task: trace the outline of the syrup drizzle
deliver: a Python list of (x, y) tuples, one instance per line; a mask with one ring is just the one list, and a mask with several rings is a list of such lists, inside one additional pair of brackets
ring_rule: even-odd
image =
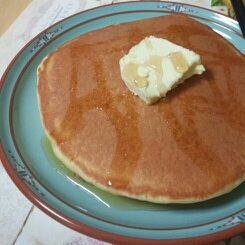
[[(208, 141), (204, 141), (200, 133), (196, 120), (200, 116), (205, 115), (219, 119), (227, 125), (235, 133), (239, 132), (240, 136), (238, 139), (240, 147), (235, 154), (243, 163), (245, 158), (243, 149), (245, 144), (245, 101), (239, 90), (244, 85), (238, 81), (234, 84), (233, 70), (245, 64), (245, 57), (241, 54), (234, 56), (235, 51), (231, 46), (224, 52), (228, 44), (224, 42), (218, 42), (217, 57), (212, 51), (202, 49), (204, 36), (192, 26), (185, 25), (181, 26), (178, 22), (175, 26), (171, 25), (172, 30), (182, 37), (183, 45), (194, 50), (201, 55), (204, 65), (207, 69), (201, 78), (192, 78), (191, 82), (186, 83), (178, 89), (172, 92), (168, 98), (157, 104), (158, 110), (169, 124), (169, 129), (180, 152), (190, 157), (194, 165), (202, 170), (217, 186), (217, 190), (227, 178), (236, 179), (244, 174), (245, 170), (244, 164), (239, 165), (230, 172), (230, 163), (225, 162), (226, 151), (222, 159), (211, 149)], [(78, 97), (77, 85), (80, 81), (79, 74), (79, 64), (80, 54), (84, 52), (96, 53), (93, 45), (75, 45), (70, 47), (70, 54), (69, 58), (73, 65), (70, 74), (69, 104), (64, 118), (54, 129), (51, 133), (60, 145), (70, 141), (82, 130), (86, 123), (83, 116), (86, 112), (98, 107), (98, 100), (101, 112), (105, 114), (114, 126), (117, 136), (116, 150), (105, 178), (106, 185), (123, 190), (130, 184), (142, 153), (144, 144), (140, 136), (139, 126), (140, 114), (137, 110), (136, 102), (133, 96), (127, 96), (127, 100), (119, 92), (117, 98), (112, 94), (101, 61), (108, 55), (119, 54), (118, 61), (122, 55), (121, 50), (127, 51), (130, 47), (149, 34), (158, 35), (159, 31), (152, 29), (150, 34), (146, 26), (141, 32), (132, 30), (132, 40), (128, 39), (129, 34), (119, 30), (125, 45), (117, 46), (117, 36), (109, 41), (116, 44), (106, 47), (102, 53), (92, 57), (93, 70), (97, 71), (97, 89), (86, 95)], [(119, 112), (117, 104), (123, 101), (125, 103), (126, 113)], [(199, 92), (195, 92), (195, 85), (201, 81), (205, 86)], [(163, 38), (175, 40), (172, 32)], [(182, 70), (182, 62), (177, 61), (177, 70)], [(179, 111), (183, 115), (182, 121), (175, 115)], [(220, 174), (220, 182), (214, 177), (218, 170)], [(244, 72), (239, 74), (244, 78), (239, 81), (245, 81)], [(120, 81), (119, 73), (115, 77)], [(172, 57), (174, 64), (177, 57)], [(214, 79), (219, 79), (219, 85)], [(178, 94), (181, 89), (183, 94)]]
[[(126, 64), (123, 70), (123, 72), (128, 78), (132, 85), (140, 88), (144, 88), (148, 87), (148, 74), (145, 75), (147, 76), (141, 76), (138, 71), (140, 68), (144, 68), (148, 70), (153, 69), (156, 75), (155, 87), (157, 88), (160, 94), (164, 94), (167, 90), (165, 84), (164, 86), (163, 73), (163, 59), (165, 59), (169, 58), (171, 61), (174, 68), (176, 72), (181, 73), (185, 73), (188, 69), (189, 67), (187, 62), (182, 52), (178, 51), (179, 52), (170, 53), (167, 57), (163, 57), (158, 55), (151, 55), (148, 60), (141, 64), (140, 63), (136, 63), (130, 62)], [(147, 38), (146, 40), (146, 44), (149, 50), (152, 50), (152, 44)], [(169, 71), (164, 71), (167, 72)]]
[[(83, 128), (85, 123), (84, 121), (83, 114), (97, 107), (98, 99), (100, 102), (100, 111), (107, 115), (114, 127), (117, 134), (117, 142), (114, 156), (110, 165), (110, 169), (108, 172), (107, 185), (115, 188), (124, 189), (130, 182), (138, 161), (142, 150), (142, 143), (138, 129), (138, 113), (132, 102), (132, 99), (127, 100), (125, 105), (127, 109), (127, 112), (123, 114), (118, 110), (116, 105), (123, 99), (120, 96), (116, 99), (111, 97), (110, 89), (107, 86), (105, 82), (106, 76), (103, 72), (103, 69), (101, 61), (103, 58), (98, 55), (96, 59), (93, 60), (93, 69), (100, 72), (100, 80), (98, 80), (98, 89), (91, 94), (81, 97), (77, 97), (77, 91), (79, 80), (78, 71), (79, 73), (79, 62), (80, 56), (76, 46), (70, 49), (70, 57), (72, 65), (72, 69), (70, 73), (70, 88), (69, 95), (70, 101), (64, 118), (60, 124), (51, 133), (52, 137), (56, 138), (58, 144), (60, 144), (71, 141)], [(91, 46), (82, 46), (79, 50), (91, 49)], [(131, 131), (130, 135), (126, 132)], [(125, 122), (128, 126), (125, 127)]]

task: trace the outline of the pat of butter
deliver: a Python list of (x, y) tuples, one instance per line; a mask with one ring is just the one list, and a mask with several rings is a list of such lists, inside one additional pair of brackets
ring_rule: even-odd
[(195, 74), (201, 74), (206, 70), (201, 63), (200, 56), (192, 51), (172, 43), (164, 39), (151, 36), (141, 41), (140, 43), (131, 48), (128, 54), (121, 58), (119, 62), (121, 74), (121, 76), (127, 87), (136, 95), (137, 95), (148, 104), (153, 104), (159, 99), (166, 96), (166, 93), (188, 78)]

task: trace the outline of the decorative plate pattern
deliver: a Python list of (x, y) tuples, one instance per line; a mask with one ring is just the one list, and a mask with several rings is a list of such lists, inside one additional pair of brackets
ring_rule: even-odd
[(112, 24), (169, 14), (173, 12), (181, 12), (209, 26), (226, 38), (245, 54), (245, 45), (237, 22), (223, 15), (197, 7), (178, 3), (148, 1), (146, 2), (134, 2), (115, 4), (97, 8), (74, 15), (52, 26), (40, 34), (24, 47), (10, 64), (1, 81), (0, 108), (1, 137), (0, 154), (3, 163), (9, 175), (22, 192), (37, 206), (58, 221), (84, 234), (114, 243), (131, 244), (156, 244), (184, 244), (202, 244), (222, 240), (240, 234), (245, 228), (245, 182), (229, 194), (202, 203), (183, 205), (158, 205), (114, 196), (102, 191), (84, 182), (76, 176), (72, 175), (52, 154), (40, 122), (36, 94), (36, 69), (46, 55), (64, 43), (86, 32)]

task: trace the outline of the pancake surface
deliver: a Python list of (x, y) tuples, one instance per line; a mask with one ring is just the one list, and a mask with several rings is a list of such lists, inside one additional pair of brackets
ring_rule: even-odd
[[(151, 202), (168, 203), (188, 203), (202, 201), (228, 192), (245, 180), (245, 71), (245, 56), (220, 36), (207, 27), (184, 15), (174, 14), (171, 15), (116, 25), (90, 32), (68, 42), (47, 56), (39, 67), (37, 92), (42, 123), (56, 155), (67, 167), (78, 174), (85, 180), (109, 192)], [(183, 84), (168, 93), (166, 98), (150, 106), (131, 93), (121, 79), (118, 61), (133, 46), (149, 35), (165, 39), (199, 53), (206, 71), (200, 76), (193, 76)]]

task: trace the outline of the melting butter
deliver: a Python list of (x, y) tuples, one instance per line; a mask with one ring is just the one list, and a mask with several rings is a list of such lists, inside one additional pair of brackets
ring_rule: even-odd
[(194, 52), (172, 43), (164, 39), (151, 36), (141, 41), (140, 43), (131, 48), (128, 54), (121, 58), (119, 62), (120, 66), (121, 76), (127, 87), (136, 95), (143, 99), (147, 104), (151, 104), (155, 102), (159, 99), (166, 96), (166, 93), (174, 87), (188, 78), (195, 74), (201, 74), (206, 70), (201, 63), (200, 56)]
[(129, 64), (125, 65), (124, 70), (125, 73), (131, 82), (132, 81), (138, 87), (145, 87), (149, 84), (148, 83), (145, 77), (139, 75), (138, 72), (138, 68), (140, 68), (140, 66), (139, 64), (131, 63), (127, 63)]
[(169, 57), (172, 63), (175, 70), (180, 73), (184, 73), (187, 72), (189, 67), (184, 55), (183, 56), (182, 52), (178, 51), (178, 52), (171, 53), (168, 57)]

